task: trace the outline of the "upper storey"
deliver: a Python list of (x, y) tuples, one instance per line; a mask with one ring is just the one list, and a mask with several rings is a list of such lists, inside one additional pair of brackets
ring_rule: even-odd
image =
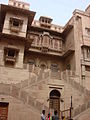
[[(86, 46), (90, 47), (90, 4), (86, 9), (85, 11), (78, 10), (76, 9), (73, 13), (75, 17), (75, 20), (78, 25), (78, 29), (80, 29), (79, 32), (80, 30), (80, 34), (82, 34), (81, 46)], [(81, 23), (81, 28), (79, 27), (80, 25)]]
[[(65, 36), (69, 33), (72, 28), (73, 24), (73, 20), (72, 19), (67, 23), (65, 27), (60, 26), (52, 24), (52, 19), (49, 17), (41, 16), (38, 21), (33, 21), (32, 26), (29, 27), (28, 25), (28, 30), (27, 35), (28, 39), (34, 39), (31, 41), (33, 41), (29, 49), (29, 51), (39, 52), (40, 53), (53, 55), (62, 56), (66, 53), (65, 52), (67, 52), (68, 52), (71, 47), (70, 47), (72, 43), (70, 41), (70, 45), (66, 46), (65, 45)], [(69, 40), (70, 37), (68, 37), (68, 40), (71, 41), (71, 39)], [(66, 50), (66, 51), (64, 49), (65, 48), (68, 47)], [(70, 52), (74, 50), (72, 49), (72, 50)], [(70, 34), (69, 36), (71, 36)]]
[(9, 4), (7, 5), (1, 5), (1, 17), (3, 18), (2, 21), (2, 33), (5, 34), (13, 35), (26, 38), (27, 30), (27, 26), (30, 25), (31, 25), (35, 15), (35, 12), (29, 10), (30, 5), (27, 3), (22, 2), (14, 0), (9, 0)]
[(53, 19), (52, 19), (49, 17), (44, 16), (40, 16), (39, 20), (34, 20), (32, 24), (32, 26), (38, 27), (44, 29), (52, 30), (57, 32), (62, 33), (63, 29), (63, 27), (58, 25), (52, 24)]
[[(3, 34), (8, 35), (14, 37), (21, 37), (21, 40), (23, 36), (23, 38), (28, 39), (29, 43), (31, 40), (32, 42), (31, 46), (27, 46), (29, 50), (35, 51), (47, 54), (53, 54), (57, 55), (62, 56), (63, 53), (64, 55), (63, 49), (65, 38), (65, 37), (72, 28), (72, 24), (71, 20), (67, 23), (65, 27), (64, 27), (57, 25), (52, 24), (52, 19), (49, 17), (41, 16), (38, 21), (34, 20), (35, 12), (29, 10), (29, 4), (15, 0), (9, 0), (9, 4), (7, 5), (1, 5), (2, 9), (1, 10), (2, 14), (2, 18), (4, 18), (2, 24), (3, 24), (2, 31)], [(28, 40), (24, 41), (27, 42), (27, 41)]]

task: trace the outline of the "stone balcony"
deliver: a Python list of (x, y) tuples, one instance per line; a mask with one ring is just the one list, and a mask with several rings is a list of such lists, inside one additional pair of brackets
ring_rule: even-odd
[(7, 61), (14, 62), (15, 64), (16, 60), (16, 57), (8, 56), (5, 57), (5, 61)]

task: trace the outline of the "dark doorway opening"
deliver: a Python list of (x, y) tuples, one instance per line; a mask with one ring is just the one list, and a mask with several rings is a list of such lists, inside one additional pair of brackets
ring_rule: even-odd
[(49, 107), (50, 109), (57, 110), (59, 117), (60, 115), (60, 97), (61, 95), (59, 91), (57, 90), (52, 90), (50, 93), (49, 98), (50, 96)]

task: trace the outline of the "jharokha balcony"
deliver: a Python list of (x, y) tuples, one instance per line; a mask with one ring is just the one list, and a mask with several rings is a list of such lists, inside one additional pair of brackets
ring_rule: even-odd
[(14, 55), (14, 57), (6, 55), (5, 60), (6, 61), (12, 62), (16, 62), (16, 57)]

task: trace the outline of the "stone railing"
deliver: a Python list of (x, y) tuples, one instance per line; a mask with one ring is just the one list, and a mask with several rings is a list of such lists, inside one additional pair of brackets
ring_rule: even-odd
[(75, 79), (80, 79), (79, 76), (76, 76), (75, 72), (69, 71), (67, 70), (61, 73), (61, 79), (65, 81), (69, 84), (73, 86), (73, 87), (81, 92), (84, 96), (86, 101), (84, 101), (84, 103), (76, 108), (74, 109), (73, 110), (73, 117), (77, 116), (78, 115), (89, 108), (90, 108), (90, 99), (89, 101), (90, 97), (90, 90), (88, 90), (84, 87), (81, 85), (80, 84), (78, 81), (80, 81)]
[(26, 69), (31, 73), (32, 72), (36, 74), (37, 75), (38, 75), (41, 69), (40, 68), (35, 66), (36, 65), (24, 64), (23, 63), (23, 68)]
[[(22, 82), (18, 84), (21, 84), (22, 87), (29, 86), (40, 83), (40, 82), (45, 81), (49, 79), (56, 79), (61, 80), (61, 72), (59, 71), (55, 72), (57, 71), (52, 71), (49, 69), (44, 70), (44, 71), (39, 67), (33, 66), (35, 65), (24, 64), (24, 68), (27, 69), (28, 69), (29, 73), (29, 79), (28, 80), (20, 81)], [(35, 75), (32, 75), (33, 72)]]
[(30, 66), (32, 67), (32, 71), (29, 71), (29, 78), (22, 81), (16, 84), (15, 85), (22, 88), (31, 86), (39, 83), (43, 81), (45, 81), (49, 78), (50, 72), (49, 70), (45, 71), (43, 71), (39, 68), (38, 67), (34, 67)]
[(76, 75), (75, 72), (67, 70), (61, 73), (61, 79), (72, 85), (72, 86), (78, 90), (82, 93), (89, 97), (90, 97), (90, 90), (88, 90), (84, 87), (81, 85), (79, 81), (80, 81), (79, 78), (80, 80), (79, 76)]

